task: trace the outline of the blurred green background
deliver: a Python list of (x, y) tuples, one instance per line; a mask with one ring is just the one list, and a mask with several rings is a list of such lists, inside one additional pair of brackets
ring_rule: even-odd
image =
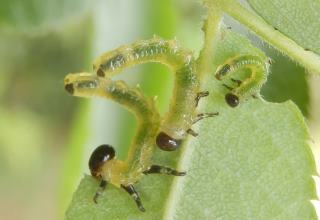
[[(138, 0), (22, 0), (0, 0), (0, 156), (0, 219), (33, 219), (63, 219), (63, 214), (83, 173), (88, 173), (87, 160), (94, 147), (103, 143), (108, 143), (117, 147), (120, 158), (125, 158), (128, 146), (135, 130), (135, 122), (133, 117), (118, 105), (108, 101), (97, 99), (89, 100), (72, 97), (65, 92), (63, 86), (63, 79), (66, 74), (72, 72), (91, 71), (91, 61), (104, 52), (140, 39), (150, 38), (155, 34), (164, 38), (177, 37), (181, 44), (197, 52), (201, 46), (201, 20), (205, 12), (196, 0), (164, 0), (160, 1)], [(304, 69), (264, 44), (233, 20), (226, 16), (225, 21), (227, 25), (251, 38), (253, 43), (265, 50), (273, 60), (272, 73), (262, 91), (267, 100), (281, 102), (291, 98), (297, 104), (308, 120), (313, 133), (315, 144), (319, 139), (319, 105), (320, 98), (317, 94), (319, 79), (313, 77), (311, 81)], [(166, 68), (158, 64), (146, 64), (125, 72), (121, 77), (132, 85), (139, 83), (144, 91), (150, 96), (158, 96), (158, 104), (161, 112), (166, 111), (172, 87), (172, 76)]]

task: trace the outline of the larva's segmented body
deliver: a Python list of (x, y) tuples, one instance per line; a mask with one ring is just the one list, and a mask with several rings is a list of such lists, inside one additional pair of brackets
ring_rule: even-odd
[[(131, 45), (123, 46), (115, 50), (105, 53), (94, 62), (94, 70), (98, 76), (87, 73), (68, 74), (65, 79), (65, 89), (74, 96), (87, 97), (97, 96), (113, 100), (124, 106), (134, 113), (138, 121), (138, 127), (136, 135), (128, 154), (128, 158), (124, 161), (115, 159), (115, 150), (109, 145), (100, 145), (92, 154), (89, 161), (89, 167), (93, 176), (101, 181), (99, 190), (95, 195), (94, 199), (95, 203), (108, 182), (116, 186), (125, 189), (133, 198), (141, 211), (145, 211), (138, 194), (135, 190), (133, 185), (145, 174), (159, 173), (179, 176), (183, 176), (186, 172), (179, 172), (170, 168), (158, 165), (152, 165), (151, 160), (155, 143), (163, 150), (174, 150), (178, 148), (187, 134), (198, 136), (190, 127), (203, 118), (215, 116), (219, 113), (208, 113), (196, 114), (196, 108), (200, 99), (210, 94), (200, 91), (200, 83), (196, 71), (196, 62), (191, 52), (182, 48), (173, 40), (164, 40), (157, 38), (144, 41), (139, 41)], [(168, 66), (175, 72), (175, 85), (168, 113), (161, 119), (153, 100), (144, 96), (138, 88), (131, 88), (122, 81), (112, 81), (111, 78), (127, 68), (147, 62), (159, 62)], [(264, 62), (259, 56), (245, 55), (232, 58), (218, 68), (215, 75), (218, 80), (230, 79), (237, 85), (233, 88), (224, 84), (231, 92), (225, 95), (227, 103), (233, 107), (237, 106), (240, 100), (258, 94), (260, 88), (265, 81), (268, 73), (268, 62)], [(252, 74), (242, 81), (230, 77), (241, 68), (249, 68)]]
[[(230, 91), (230, 93), (227, 93), (225, 97), (228, 104), (232, 107), (236, 107), (242, 99), (243, 100), (247, 99), (251, 96), (258, 97), (260, 89), (265, 82), (266, 82), (269, 70), (270, 60), (263, 61), (259, 56), (249, 55), (241, 55), (228, 60), (227, 62), (217, 68), (215, 76), (218, 80), (231, 79), (232, 82), (236, 84), (235, 88), (225, 85)], [(232, 78), (236, 72), (236, 71), (242, 69), (250, 69), (250, 76), (242, 81), (241, 80)]]
[(179, 147), (182, 141), (186, 137), (188, 129), (190, 131), (193, 123), (199, 118), (195, 111), (199, 98), (199, 92), (201, 97), (208, 95), (207, 93), (200, 93), (200, 83), (196, 73), (195, 61), (192, 52), (180, 47), (175, 40), (164, 40), (157, 38), (150, 39), (152, 40), (139, 41), (130, 45), (122, 46), (117, 49), (104, 54), (95, 60), (93, 67), (98, 76), (109, 78), (132, 66), (148, 62), (159, 62), (168, 66), (175, 72), (175, 82), (173, 94), (168, 112), (163, 118), (157, 139), (157, 145), (164, 150), (174, 150)]
[(96, 203), (98, 197), (108, 182), (118, 187), (122, 187), (133, 197), (141, 211), (144, 211), (140, 198), (133, 186), (144, 174), (161, 173), (181, 176), (186, 173), (176, 171), (170, 168), (157, 165), (152, 165), (151, 160), (154, 148), (154, 137), (156, 136), (160, 123), (160, 116), (156, 108), (153, 100), (144, 96), (140, 89), (128, 87), (123, 81), (112, 81), (111, 79), (98, 77), (89, 73), (78, 73), (76, 74), (70, 74), (65, 77), (65, 88), (71, 95), (82, 97), (91, 97), (95, 96), (110, 99), (124, 106), (136, 116), (138, 123), (137, 132), (128, 154), (128, 158), (124, 161), (115, 158), (115, 152), (112, 146), (108, 145), (101, 145), (93, 152), (89, 162), (90, 171), (93, 176), (101, 181), (101, 190), (96, 193), (94, 200)]
[(113, 100), (127, 108), (130, 111), (135, 114), (138, 122), (137, 134), (131, 146), (126, 161), (115, 160), (104, 168), (110, 170), (106, 180), (116, 186), (133, 184), (139, 180), (143, 174), (142, 172), (148, 169), (150, 166), (154, 145), (152, 137), (156, 135), (157, 130), (160, 123), (160, 117), (153, 100), (144, 96), (138, 88), (130, 88), (122, 81), (113, 81), (109, 79), (98, 77), (88, 73), (81, 73), (77, 74), (68, 74), (65, 79), (65, 84), (69, 86), (69, 91), (72, 91), (73, 96), (88, 97), (96, 96)]

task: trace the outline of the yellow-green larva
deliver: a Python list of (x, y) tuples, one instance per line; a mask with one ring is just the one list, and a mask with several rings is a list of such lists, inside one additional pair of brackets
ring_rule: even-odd
[[(266, 82), (269, 71), (270, 60), (263, 60), (261, 57), (252, 55), (242, 55), (230, 59), (225, 63), (219, 66), (216, 71), (215, 77), (219, 80), (230, 79), (235, 85), (234, 87), (223, 84), (230, 92), (225, 95), (225, 99), (228, 105), (232, 107), (237, 107), (241, 100), (245, 100), (251, 96), (258, 97), (260, 89), (265, 82)], [(242, 81), (238, 79), (233, 78), (238, 69), (250, 69), (250, 75)]]
[(112, 51), (106, 53), (96, 59), (93, 65), (94, 70), (98, 76), (109, 78), (121, 72), (125, 69), (140, 64), (150, 62), (158, 62), (167, 66), (172, 69), (175, 75), (173, 94), (168, 112), (162, 119), (160, 128), (157, 135), (156, 142), (159, 147), (164, 150), (171, 151), (178, 148), (187, 134), (198, 135), (191, 128), (192, 125), (203, 118), (217, 115), (217, 113), (197, 114), (196, 109), (199, 99), (208, 95), (208, 92), (201, 92), (199, 79), (196, 73), (196, 63), (191, 51), (184, 49), (174, 40), (165, 40), (155, 37), (154, 39), (139, 41), (130, 45), (122, 46)]
[(155, 106), (153, 99), (145, 97), (141, 91), (137, 88), (131, 88), (122, 81), (112, 81), (111, 79), (98, 77), (89, 73), (67, 74), (64, 81), (66, 90), (72, 95), (82, 97), (91, 97), (95, 96), (110, 99), (124, 106), (136, 116), (138, 123), (137, 131), (133, 142), (130, 148), (127, 159), (124, 161), (116, 159), (115, 155), (115, 151), (111, 145), (102, 145), (96, 148), (92, 154), (89, 161), (89, 166), (92, 176), (101, 181), (99, 189), (93, 198), (96, 203), (98, 197), (106, 187), (108, 182), (118, 187), (121, 187), (132, 196), (140, 210), (145, 211), (141, 201), (139, 195), (135, 190), (133, 185), (140, 180), (141, 177), (146, 174), (159, 173), (180, 176), (186, 175), (184, 172), (179, 172), (170, 168), (159, 165), (155, 165), (151, 163), (151, 159), (155, 145), (154, 140), (160, 125), (160, 116)]

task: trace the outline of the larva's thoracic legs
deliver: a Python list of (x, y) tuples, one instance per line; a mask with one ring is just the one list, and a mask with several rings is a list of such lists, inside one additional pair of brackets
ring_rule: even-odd
[(239, 86), (242, 84), (242, 81), (237, 79), (231, 78), (230, 80), (235, 83)]
[(231, 91), (235, 88), (233, 88), (225, 84), (222, 84), (222, 86), (223, 86), (229, 90)]
[(219, 112), (216, 112), (212, 113), (202, 113), (197, 115), (197, 118), (193, 121), (193, 125), (194, 124), (201, 120), (205, 118), (212, 117), (219, 115)]
[(193, 131), (190, 127), (186, 132), (194, 137), (197, 137), (198, 136), (198, 132), (197, 134), (194, 130)]
[(183, 172), (177, 171), (171, 168), (163, 166), (157, 165), (152, 165), (149, 169), (143, 172), (145, 174), (164, 174), (178, 176), (182, 176), (186, 175), (186, 172)]
[(197, 93), (197, 97), (195, 99), (196, 105), (195, 105), (197, 108), (200, 99), (209, 95), (209, 92), (207, 91), (203, 91), (205, 92), (201, 92)]
[(103, 180), (100, 182), (99, 188), (95, 194), (93, 200), (96, 204), (98, 203), (97, 200), (98, 198), (102, 193), (105, 189), (107, 185), (107, 181)]
[(136, 191), (133, 185), (129, 185), (127, 186), (121, 185), (122, 188), (128, 193), (129, 193), (132, 198), (133, 198), (137, 205), (140, 211), (145, 212), (145, 208), (143, 206), (139, 195)]

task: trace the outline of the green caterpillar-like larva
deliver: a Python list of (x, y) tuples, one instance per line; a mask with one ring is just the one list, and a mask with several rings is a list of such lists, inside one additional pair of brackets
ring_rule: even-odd
[(121, 72), (125, 69), (140, 64), (150, 62), (159, 62), (171, 68), (175, 74), (174, 88), (169, 109), (161, 122), (161, 125), (157, 135), (156, 142), (161, 149), (169, 151), (177, 149), (181, 145), (182, 141), (188, 133), (194, 136), (198, 135), (190, 128), (194, 123), (206, 117), (211, 117), (219, 113), (197, 114), (196, 109), (199, 99), (208, 95), (208, 92), (201, 92), (199, 79), (196, 73), (196, 63), (191, 51), (181, 48), (175, 40), (164, 40), (156, 37), (149, 40), (139, 41), (130, 45), (121, 46), (117, 49), (106, 53), (95, 60), (93, 67), (98, 76), (109, 78)]
[[(218, 80), (231, 79), (232, 82), (236, 84), (236, 87), (231, 87), (224, 84), (225, 87), (231, 91), (225, 95), (225, 99), (228, 105), (232, 107), (236, 107), (241, 100), (245, 100), (251, 96), (258, 97), (260, 89), (265, 82), (266, 82), (269, 71), (270, 60), (263, 61), (259, 56), (249, 55), (241, 55), (228, 60), (227, 62), (217, 68), (215, 76)], [(241, 82), (241, 80), (232, 78), (234, 74), (239, 69), (250, 69), (250, 76)]]
[(128, 157), (125, 161), (119, 160), (115, 158), (115, 151), (111, 145), (100, 145), (92, 154), (89, 161), (89, 166), (92, 176), (101, 181), (100, 188), (94, 196), (95, 203), (98, 197), (106, 187), (108, 182), (118, 187), (122, 187), (126, 191), (132, 196), (140, 210), (145, 211), (141, 201), (139, 195), (135, 190), (133, 184), (139, 181), (144, 174), (161, 173), (179, 176), (185, 175), (185, 173), (176, 171), (170, 168), (157, 165), (152, 165), (151, 160), (154, 148), (154, 139), (157, 134), (158, 129), (160, 125), (160, 116), (154, 104), (154, 100), (146, 97), (143, 94), (138, 88), (130, 88), (122, 81), (113, 81), (110, 79), (98, 77), (92, 74), (86, 73), (79, 73), (75, 74), (70, 74), (65, 77), (65, 88), (71, 95), (82, 97), (91, 97), (95, 96), (110, 99), (124, 106), (136, 116), (138, 123), (136, 135), (128, 153)]

